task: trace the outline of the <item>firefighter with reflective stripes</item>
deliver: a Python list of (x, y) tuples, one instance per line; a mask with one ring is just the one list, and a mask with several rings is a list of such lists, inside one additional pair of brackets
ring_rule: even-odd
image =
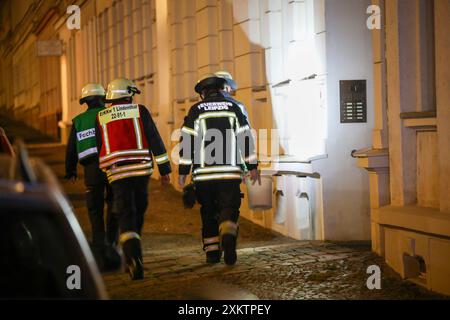
[[(99, 168), (99, 164), (98, 153), (96, 143), (96, 134), (95, 125), (97, 113), (104, 109), (105, 89), (99, 84), (88, 84), (82, 88), (82, 95), (80, 101), (81, 105), (86, 103), (88, 107), (86, 111), (75, 117), (72, 121), (73, 124), (67, 145), (66, 156), (66, 178), (74, 182), (77, 180), (77, 166), (78, 162), (84, 167), (84, 181), (86, 188), (86, 199), (89, 218), (91, 223), (92, 235), (92, 250), (100, 270), (104, 271), (113, 270), (119, 268), (121, 263), (121, 259), (115, 248), (118, 238), (118, 223), (111, 213), (112, 196), (106, 176)], [(105, 232), (104, 203), (106, 199), (108, 211), (106, 219), (106, 230)]]
[(244, 175), (248, 174), (254, 183), (260, 179), (257, 167), (257, 159), (253, 138), (248, 120), (242, 109), (234, 100), (230, 99), (226, 91), (227, 81), (221, 75), (207, 74), (196, 84), (195, 91), (200, 94), (202, 101), (192, 106), (185, 118), (181, 133), (179, 172), (179, 185), (183, 187), (191, 170), (195, 187), (197, 199), (201, 206), (203, 248), (206, 253), (206, 263), (216, 263), (220, 262), (223, 251), (225, 264), (232, 265), (237, 261), (236, 246), (238, 231), (238, 222), (241, 199), (240, 184)]
[(163, 185), (169, 184), (171, 169), (169, 158), (164, 144), (148, 110), (145, 106), (133, 103), (133, 96), (141, 92), (131, 80), (119, 78), (112, 81), (108, 86), (105, 100), (112, 104), (97, 114), (97, 129), (99, 133), (97, 137), (97, 146), (100, 151), (100, 167), (106, 173), (114, 195), (113, 200), (113, 211), (119, 219), (120, 233), (120, 240), (126, 260), (128, 272), (133, 280), (143, 279), (143, 272), (141, 242), (140, 242), (145, 213), (148, 205), (148, 187), (149, 179), (153, 171), (153, 160), (157, 164)]

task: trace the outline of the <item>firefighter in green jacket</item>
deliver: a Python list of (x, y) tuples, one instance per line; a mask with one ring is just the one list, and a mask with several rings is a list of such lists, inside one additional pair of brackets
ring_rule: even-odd
[[(99, 161), (96, 143), (95, 121), (97, 117), (97, 113), (105, 108), (104, 98), (106, 94), (104, 88), (99, 84), (92, 83), (83, 87), (80, 105), (87, 103), (88, 109), (74, 118), (71, 132), (69, 138), (66, 151), (66, 174), (65, 178), (74, 182), (77, 180), (77, 164), (80, 163), (84, 168), (84, 181), (86, 188), (86, 200), (89, 218), (91, 223), (92, 235), (92, 250), (101, 271), (107, 271), (119, 268), (121, 264), (121, 259), (115, 248), (118, 241), (118, 223), (111, 212), (112, 194), (106, 177), (99, 167)], [(107, 205), (108, 210), (105, 229), (104, 208), (105, 200)]]

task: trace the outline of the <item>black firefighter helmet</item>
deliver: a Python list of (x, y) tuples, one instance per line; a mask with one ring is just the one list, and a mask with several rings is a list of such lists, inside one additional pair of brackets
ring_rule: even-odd
[(237, 85), (231, 74), (228, 71), (222, 70), (214, 73), (210, 73), (206, 74), (199, 79), (195, 87), (195, 91), (199, 94), (201, 94), (203, 90), (210, 88), (212, 89), (216, 88), (222, 90), (226, 84), (232, 91), (237, 91)]
[(196, 93), (201, 94), (203, 90), (210, 89), (222, 89), (225, 84), (226, 84), (226, 80), (224, 78), (220, 77), (215, 74), (209, 73), (211, 74), (206, 74), (199, 79), (194, 89)]

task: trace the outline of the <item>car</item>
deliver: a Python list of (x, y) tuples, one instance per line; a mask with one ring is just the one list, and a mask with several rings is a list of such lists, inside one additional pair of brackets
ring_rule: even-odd
[(0, 154), (6, 154), (12, 156), (14, 155), (14, 152), (10, 142), (3, 128), (0, 127)]
[(0, 155), (0, 225), (3, 229), (0, 233), (0, 298), (6, 299), (108, 299), (104, 285), (88, 243), (69, 203), (65, 197), (52, 171), (40, 159), (30, 159), (23, 143), (19, 142), (15, 158), (5, 154)]

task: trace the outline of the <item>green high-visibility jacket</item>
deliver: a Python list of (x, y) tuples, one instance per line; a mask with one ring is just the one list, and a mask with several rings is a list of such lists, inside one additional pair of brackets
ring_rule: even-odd
[(98, 108), (91, 108), (75, 117), (73, 120), (73, 124), (76, 132), (76, 146), (78, 155), (78, 159), (80, 163), (81, 163), (88, 158), (93, 156), (97, 156), (98, 152), (97, 149), (95, 133), (95, 125), (98, 112), (104, 109), (104, 107), (100, 107)]

